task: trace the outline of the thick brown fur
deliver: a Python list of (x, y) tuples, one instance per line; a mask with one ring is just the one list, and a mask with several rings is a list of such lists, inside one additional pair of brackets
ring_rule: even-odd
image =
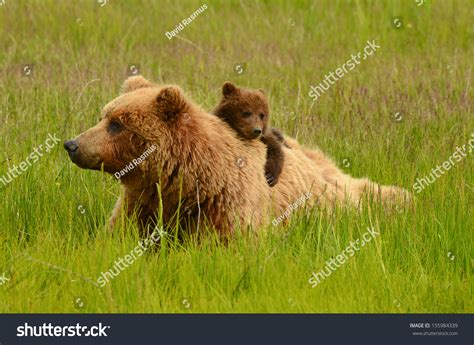
[(227, 123), (245, 140), (249, 140), (260, 139), (267, 147), (267, 152), (265, 168), (265, 176), (269, 185), (273, 187), (277, 183), (283, 168), (284, 158), (282, 147), (283, 138), (279, 132), (275, 129), (270, 128), (269, 123), (269, 109), (268, 102), (262, 90), (258, 90), (244, 89), (236, 86), (230, 82), (225, 82), (222, 88), (222, 98), (213, 113), (222, 119)]
[[(263, 224), (268, 224), (275, 215), (279, 215), (304, 194), (311, 193), (312, 197), (305, 202), (310, 207), (316, 204), (331, 207), (337, 203), (358, 204), (365, 192), (377, 193), (385, 203), (393, 198), (402, 199), (409, 194), (401, 188), (389, 186), (381, 186), (365, 179), (355, 179), (343, 173), (321, 153), (311, 160), (293, 139), (293, 149), (283, 147), (286, 161), (278, 183), (274, 188), (269, 187), (262, 172), (266, 161), (266, 146), (259, 140), (240, 140), (235, 131), (219, 118), (207, 112), (187, 98), (179, 87), (171, 85), (164, 86), (148, 85), (142, 77), (130, 77), (122, 88), (127, 91), (103, 107), (102, 120), (95, 126), (81, 134), (73, 141), (77, 148), (73, 151), (68, 150), (72, 161), (82, 168), (100, 170), (114, 174), (154, 145), (156, 149), (140, 164), (121, 178), (122, 192), (111, 218), (112, 226), (123, 210), (128, 217), (137, 212), (140, 224), (146, 230), (160, 212), (165, 224), (169, 225), (176, 220), (183, 224), (193, 224), (185, 228), (192, 232), (199, 228), (194, 225), (207, 223), (222, 235), (231, 234), (236, 226), (256, 228)], [(175, 216), (178, 209), (187, 210), (185, 218)], [(147, 85), (135, 89), (130, 85)]]

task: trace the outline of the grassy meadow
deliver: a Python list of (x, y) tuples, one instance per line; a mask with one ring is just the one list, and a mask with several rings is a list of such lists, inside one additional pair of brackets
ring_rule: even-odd
[[(240, 86), (264, 89), (269, 97), (273, 125), (308, 146), (318, 147), (333, 158), (345, 172), (386, 184), (395, 184), (412, 190), (412, 185), (474, 137), (473, 73), (474, 39), (474, 4), (471, 0), (361, 1), (208, 1), (207, 9), (170, 41), (165, 35), (204, 4), (198, 1), (33, 1), (0, 0), (0, 178), (25, 159), (53, 133), (62, 141), (8, 184), (0, 183), (0, 313), (32, 312), (125, 313), (468, 313), (474, 312), (473, 285), (474, 173), (473, 154), (468, 155), (417, 195), (412, 208), (388, 214), (373, 202), (360, 213), (340, 208), (331, 216), (315, 208), (310, 214), (292, 213), (288, 226), (260, 228), (257, 236), (239, 234), (227, 246), (209, 236), (200, 243), (168, 240), (157, 250), (149, 252), (101, 289), (95, 280), (138, 244), (137, 228), (132, 221), (110, 234), (105, 227), (120, 189), (116, 179), (96, 171), (81, 170), (71, 162), (61, 144), (97, 123), (103, 106), (118, 95), (121, 83), (135, 69), (154, 82), (179, 84), (194, 101), (211, 110), (218, 101), (222, 83), (228, 79)], [(354, 240), (360, 238), (372, 226), (381, 234), (313, 289), (307, 280)], [(368, 40), (376, 40), (381, 48), (341, 78), (314, 102), (308, 95), (309, 89), (365, 47)]]

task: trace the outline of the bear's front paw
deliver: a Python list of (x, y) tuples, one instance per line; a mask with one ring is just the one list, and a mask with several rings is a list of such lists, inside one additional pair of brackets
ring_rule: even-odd
[(269, 184), (270, 187), (272, 187), (276, 185), (278, 181), (278, 177), (275, 176), (270, 173), (267, 173), (265, 176), (268, 184)]

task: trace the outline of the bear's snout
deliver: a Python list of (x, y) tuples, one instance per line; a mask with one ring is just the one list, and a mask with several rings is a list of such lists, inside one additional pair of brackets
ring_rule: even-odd
[(66, 150), (69, 154), (70, 156), (74, 154), (77, 151), (78, 147), (78, 146), (74, 140), (67, 140), (69, 141), (65, 141), (63, 145)]
[(73, 140), (68, 140), (64, 142), (63, 147), (68, 153), (70, 159), (74, 163), (80, 167), (85, 169), (100, 170), (100, 160), (98, 155), (90, 152), (90, 147), (87, 145), (81, 145), (77, 138)]
[(253, 134), (257, 137), (262, 133), (262, 129), (260, 128), (254, 128), (253, 130)]

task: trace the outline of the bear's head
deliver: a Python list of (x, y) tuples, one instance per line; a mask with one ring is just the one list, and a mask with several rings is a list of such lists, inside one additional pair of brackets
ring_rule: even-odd
[(267, 131), (269, 118), (269, 111), (268, 102), (262, 90), (252, 90), (240, 88), (229, 82), (225, 82), (222, 88), (223, 97), (218, 105), (214, 110), (214, 114), (220, 117), (226, 122), (244, 139), (254, 139), (258, 138)]
[[(81, 168), (96, 170), (103, 170), (109, 173), (118, 175), (124, 179), (130, 178), (137, 174), (145, 172), (157, 172), (147, 168), (148, 164), (165, 161), (170, 153), (166, 151), (176, 134), (175, 129), (186, 114), (191, 104), (187, 102), (181, 89), (176, 86), (158, 86), (139, 76), (127, 78), (122, 88), (122, 94), (103, 108), (100, 122), (77, 137), (64, 143), (64, 147), (67, 151), (71, 160)], [(132, 169), (126, 168), (135, 162)], [(125, 170), (126, 174), (120, 175)]]

